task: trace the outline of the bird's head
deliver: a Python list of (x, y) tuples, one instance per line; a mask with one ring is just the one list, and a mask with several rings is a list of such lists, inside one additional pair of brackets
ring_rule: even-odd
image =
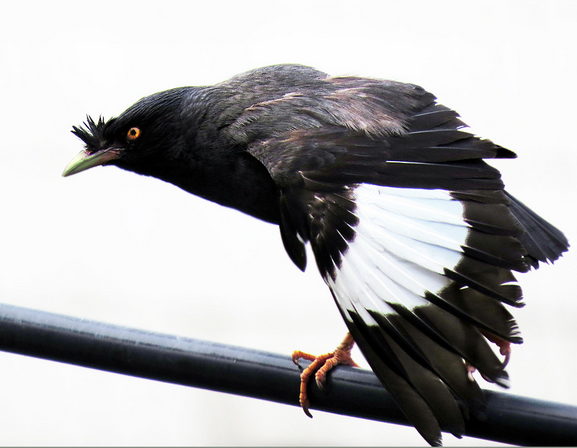
[(160, 161), (174, 158), (183, 145), (182, 123), (179, 116), (187, 88), (179, 88), (159, 93), (143, 98), (117, 117), (106, 121), (101, 116), (97, 121), (89, 117), (81, 127), (74, 126), (72, 132), (84, 142), (85, 148), (68, 164), (63, 173), (64, 177), (101, 165), (113, 165), (143, 174), (147, 174), (145, 167), (151, 167)]

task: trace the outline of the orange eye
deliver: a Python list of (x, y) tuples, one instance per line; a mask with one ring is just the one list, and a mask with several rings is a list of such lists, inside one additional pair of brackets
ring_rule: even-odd
[(140, 129), (136, 127), (133, 127), (129, 129), (127, 133), (127, 139), (133, 141), (137, 139), (140, 135), (141, 133)]

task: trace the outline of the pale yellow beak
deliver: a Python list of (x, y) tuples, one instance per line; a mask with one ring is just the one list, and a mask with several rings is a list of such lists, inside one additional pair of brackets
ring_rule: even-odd
[(78, 173), (93, 167), (101, 165), (111, 160), (118, 159), (121, 153), (119, 149), (112, 147), (91, 154), (83, 150), (71, 161), (63, 171), (62, 176), (65, 177)]

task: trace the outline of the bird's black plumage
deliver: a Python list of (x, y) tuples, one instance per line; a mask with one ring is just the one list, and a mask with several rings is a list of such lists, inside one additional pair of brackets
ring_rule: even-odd
[(111, 165), (170, 182), (191, 193), (278, 225), (287, 253), (301, 270), (306, 266), (305, 244), (310, 241), (321, 274), (330, 288), (348, 328), (375, 372), (429, 444), (440, 444), (440, 428), (461, 436), (465, 424), (455, 396), (473, 411), (483, 408), (484, 399), (478, 384), (469, 378), (467, 365), (474, 366), (488, 379), (506, 387), (508, 378), (503, 365), (491, 349), (487, 340), (521, 343), (518, 327), (504, 304), (521, 307), (522, 292), (511, 271), (525, 272), (542, 262), (555, 261), (569, 246), (563, 234), (505, 191), (499, 172), (483, 159), (516, 157), (511, 151), (468, 133), (456, 112), (436, 102), (434, 95), (415, 85), (355, 77), (332, 77), (311, 68), (297, 65), (281, 65), (254, 70), (213, 86), (178, 88), (143, 98), (115, 119), (95, 121), (89, 118), (84, 127), (74, 127), (73, 132), (85, 142), (86, 150), (65, 169), (65, 176), (98, 165)]

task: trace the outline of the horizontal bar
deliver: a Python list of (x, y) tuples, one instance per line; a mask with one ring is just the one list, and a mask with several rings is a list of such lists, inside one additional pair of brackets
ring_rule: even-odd
[[(0, 350), (138, 377), (224, 392), (298, 406), (300, 371), (288, 356), (216, 343), (128, 328), (8, 305), (0, 303)], [(473, 437), (521, 445), (577, 445), (577, 407), (490, 391), (485, 391), (488, 406), (483, 417), (471, 417), (466, 426), (466, 434)], [(320, 391), (312, 381), (310, 385), (311, 408), (346, 415), (405, 425), (410, 424), (389, 394), (385, 390), (372, 372), (356, 368), (340, 367), (329, 374), (326, 392)]]

